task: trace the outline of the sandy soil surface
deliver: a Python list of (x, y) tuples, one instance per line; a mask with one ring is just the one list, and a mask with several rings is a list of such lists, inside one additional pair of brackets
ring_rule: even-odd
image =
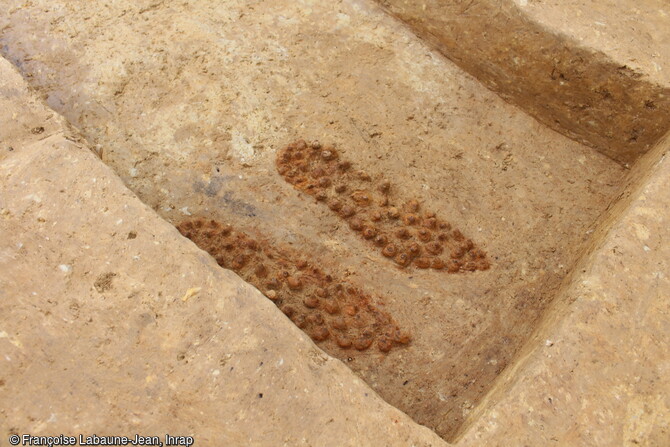
[(631, 165), (658, 142), (670, 129), (670, 87), (661, 65), (654, 63), (670, 54), (668, 35), (670, 20), (661, 0), (645, 2), (575, 0), (571, 1), (515, 0), (450, 1), (440, 0), (377, 0), (394, 16), (406, 23), (411, 29), (445, 55), (504, 98), (519, 106), (548, 127), (586, 144), (623, 164)]
[[(50, 105), (76, 126), (134, 193), (174, 225), (195, 216), (230, 224), (252, 237), (284, 245), (332, 275), (349, 281), (412, 335), (411, 343), (386, 353), (376, 349), (358, 351), (322, 344), (329, 354), (341, 359), (390, 403), (446, 438), (452, 436), (527, 338), (576, 259), (597, 218), (615, 196), (625, 170), (611, 159), (552, 131), (504, 101), (436, 53), (376, 7), (366, 2), (279, 2), (118, 2), (106, 5), (59, 1), (5, 2), (8, 12), (0, 17), (0, 42), (3, 53)], [(490, 268), (449, 274), (447, 270), (402, 268), (357, 234), (341, 217), (285, 181), (275, 167), (278, 152), (298, 137), (333, 145), (342, 157), (375, 179), (384, 177), (392, 183), (398, 205), (412, 201), (456, 227), (486, 253)]]
[[(212, 258), (181, 235), (126, 188), (117, 176), (71, 133), (54, 112), (41, 104), (7, 60), (0, 59), (0, 210), (0, 444), (7, 446), (10, 435), (57, 436), (158, 436), (163, 443), (166, 435), (192, 437), (195, 446), (363, 446), (380, 445), (432, 447), (446, 445), (437, 435), (389, 405), (339, 361), (326, 355), (264, 296), (229, 270), (221, 269)], [(32, 130), (36, 127), (46, 128), (38, 137)], [(37, 437), (31, 445), (47, 445)]]
[(655, 82), (666, 87), (670, 85), (670, 13), (667, 2), (663, 0), (648, 0), (631, 3), (614, 0), (587, 1), (583, 0), (513, 0), (529, 17), (556, 32), (571, 36), (583, 46), (593, 48), (604, 53), (621, 64), (628, 66)]

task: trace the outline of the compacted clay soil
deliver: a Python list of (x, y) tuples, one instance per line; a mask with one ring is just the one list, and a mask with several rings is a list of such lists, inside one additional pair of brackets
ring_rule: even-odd
[[(116, 2), (107, 4), (36, 0), (28, 3), (9, 1), (0, 22), (0, 48), (51, 106), (76, 126), (133, 192), (204, 249), (260, 289), (327, 351), (339, 358), (389, 402), (449, 440), (530, 334), (576, 259), (595, 221), (616, 194), (625, 169), (605, 156), (551, 131), (504, 101), (429, 48), (370, 1), (193, 2)], [(295, 156), (299, 139), (329, 147)], [(226, 238), (232, 234), (245, 245), (228, 254)], [(351, 171), (336, 171), (343, 160), (350, 164)], [(304, 165), (304, 180), (290, 173)]]

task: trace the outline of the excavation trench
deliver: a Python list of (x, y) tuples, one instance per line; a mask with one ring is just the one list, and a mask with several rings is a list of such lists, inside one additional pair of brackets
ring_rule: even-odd
[[(104, 6), (35, 1), (0, 18), (2, 55), (12, 61), (48, 104), (74, 124), (132, 191), (227, 268), (231, 268), (273, 300), (326, 351), (343, 361), (389, 402), (448, 440), (455, 436), (465, 420), (537, 326), (538, 321), (582, 251), (601, 214), (619, 192), (626, 170), (608, 157), (552, 131), (504, 101), (430, 49), (372, 4), (348, 1), (336, 6), (314, 1), (307, 6), (283, 1), (254, 5), (157, 4), (147, 9), (132, 2)], [(344, 160), (348, 164), (347, 175), (337, 170)], [(309, 153), (315, 140), (322, 144)]]

